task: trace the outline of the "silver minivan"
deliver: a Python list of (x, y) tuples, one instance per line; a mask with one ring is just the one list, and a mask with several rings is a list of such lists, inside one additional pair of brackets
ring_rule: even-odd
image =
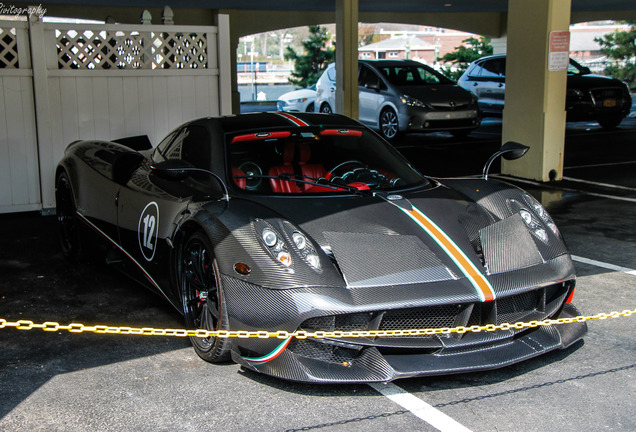
[[(456, 136), (464, 136), (480, 125), (480, 116), (476, 97), (430, 67), (412, 60), (359, 60), (358, 86), (359, 92), (359, 121), (378, 131), (389, 141), (405, 131), (418, 132), (447, 131)], [(316, 84), (317, 93), (314, 108), (316, 112), (331, 113), (335, 105), (335, 85), (336, 73), (335, 64), (331, 63), (325, 70)]]

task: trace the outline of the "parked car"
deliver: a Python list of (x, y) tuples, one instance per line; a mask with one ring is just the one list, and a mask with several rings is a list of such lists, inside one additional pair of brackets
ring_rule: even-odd
[[(607, 76), (592, 74), (589, 68), (582, 66), (571, 58), (567, 73), (567, 84), (566, 103), (567, 121), (597, 121), (603, 128), (610, 129), (615, 128), (630, 112), (632, 103), (630, 93), (626, 84), (616, 79)], [(481, 58), (471, 63), (467, 69), (458, 81), (459, 85), (475, 94), (478, 98), (480, 111), (485, 115), (501, 116), (504, 108), (506, 55), (494, 55)]]
[[(571, 301), (575, 290), (575, 267), (556, 225), (539, 202), (520, 189), (487, 177), (487, 167), (483, 178), (435, 179), (422, 175), (389, 144), (362, 124), (340, 115), (276, 112), (198, 119), (179, 126), (153, 149), (146, 141), (76, 141), (68, 145), (56, 171), (56, 208), (62, 252), (69, 260), (102, 253), (109, 265), (122, 271), (165, 298), (183, 316), (188, 330), (206, 330), (189, 338), (198, 356), (211, 363), (231, 359), (250, 370), (289, 380), (315, 382), (371, 382), (499, 368), (572, 345), (588, 331), (584, 322), (552, 327), (543, 326), (494, 328), (498, 325), (580, 316)], [(444, 328), (492, 326), (487, 332), (422, 333), (391, 338), (393, 330)], [(521, 157), (528, 147), (509, 142), (485, 164), (498, 156)], [(220, 337), (206, 331), (258, 332), (258, 337)], [(318, 338), (289, 336), (295, 331), (326, 335)], [(262, 331), (275, 333), (276, 337), (261, 338)]]
[[(476, 97), (430, 67), (412, 60), (359, 60), (358, 86), (359, 92), (359, 121), (380, 132), (384, 138), (392, 140), (400, 133), (408, 131), (417, 132), (448, 131), (455, 136), (465, 136), (480, 125), (480, 116)], [(329, 113), (333, 111), (335, 104), (335, 89), (336, 71), (335, 64), (330, 64), (318, 80), (315, 107), (316, 112)]]
[(294, 112), (314, 112), (314, 103), (316, 96), (316, 85), (310, 86), (312, 87), (292, 91), (284, 94), (279, 97), (277, 103), (277, 111)]

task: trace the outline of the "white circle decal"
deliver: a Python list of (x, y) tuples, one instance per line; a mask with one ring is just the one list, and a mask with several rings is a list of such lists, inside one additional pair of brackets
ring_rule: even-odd
[(157, 203), (153, 201), (146, 206), (141, 214), (138, 225), (138, 237), (140, 249), (144, 257), (148, 261), (152, 261), (156, 250), (159, 224), (159, 211)]

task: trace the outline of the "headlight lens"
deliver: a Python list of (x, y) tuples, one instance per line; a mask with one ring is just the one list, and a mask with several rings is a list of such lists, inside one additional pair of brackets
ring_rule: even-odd
[(300, 99), (296, 99), (291, 102), (298, 103), (302, 103), (306, 101), (308, 99), (306, 98), (298, 98)]
[(298, 232), (295, 232), (292, 234), (292, 238), (296, 246), (301, 250), (305, 248), (307, 244), (307, 240), (306, 240), (305, 236)]
[(278, 237), (274, 231), (270, 229), (267, 228), (262, 231), (262, 238), (264, 242), (268, 247), (272, 247), (276, 245), (278, 241)]
[(406, 105), (408, 106), (415, 107), (424, 107), (426, 106), (423, 102), (416, 98), (411, 97), (407, 95), (403, 95), (402, 97), (401, 95), (401, 102)]
[(569, 90), (568, 88), (566, 93), (568, 97), (582, 98), (586, 95), (585, 94), (582, 90), (573, 88), (570, 88)]

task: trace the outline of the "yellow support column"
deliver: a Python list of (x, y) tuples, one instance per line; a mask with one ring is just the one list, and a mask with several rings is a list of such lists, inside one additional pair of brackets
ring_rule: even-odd
[(358, 49), (357, 45), (358, 33), (358, 0), (336, 0), (336, 103), (335, 112), (340, 113), (358, 120), (358, 86), (357, 82), (358, 68)]
[(505, 103), (503, 119), (502, 142), (515, 141), (532, 147), (523, 158), (512, 161), (502, 161), (502, 173), (519, 177), (544, 181), (562, 179), (565, 130), (565, 121), (566, 71), (549, 71), (550, 32), (569, 31), (571, 0), (510, 0), (508, 12), (507, 53)]

